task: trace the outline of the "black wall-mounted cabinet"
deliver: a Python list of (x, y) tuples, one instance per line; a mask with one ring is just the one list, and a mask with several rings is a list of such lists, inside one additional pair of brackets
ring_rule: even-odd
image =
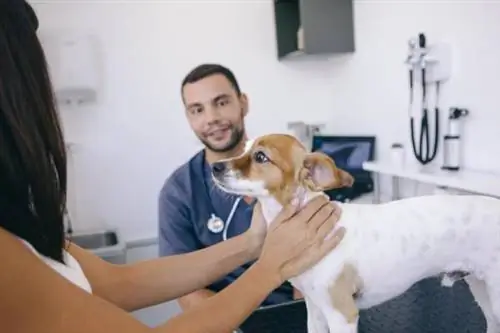
[[(293, 53), (305, 54), (323, 54), (350, 53), (355, 51), (353, 0), (274, 0), (275, 23), (277, 43), (277, 54), (279, 59), (284, 57)], [(302, 28), (303, 39), (302, 48), (299, 47), (299, 28)]]

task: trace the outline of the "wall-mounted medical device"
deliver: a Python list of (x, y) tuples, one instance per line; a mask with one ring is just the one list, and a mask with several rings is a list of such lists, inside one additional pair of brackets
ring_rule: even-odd
[(447, 81), (451, 77), (452, 67), (451, 45), (443, 42), (429, 43), (427, 37), (424, 33), (420, 33), (415, 37), (411, 37), (408, 41), (408, 50), (405, 62), (407, 66), (415, 71), (415, 81), (421, 83), (422, 81), (421, 70), (425, 68), (425, 82), (428, 84)]
[[(412, 37), (408, 42), (408, 47), (407, 56), (405, 62), (408, 68), (409, 74), (409, 86), (410, 92), (409, 110), (411, 138), (411, 144), (415, 158), (423, 165), (427, 164), (434, 160), (438, 151), (440, 133), (439, 132), (439, 93), (440, 85), (451, 77), (451, 49), (449, 45), (444, 43), (428, 44), (426, 35), (421, 33), (416, 37)], [(434, 99), (434, 127), (433, 134), (431, 134), (431, 122), (429, 118), (430, 101), (429, 94), (430, 90), (429, 85), (433, 85)], [(420, 107), (416, 110), (414, 100), (414, 90), (420, 88), (420, 92), (422, 97)]]
[(469, 110), (464, 108), (453, 107), (449, 109), (448, 120), (448, 126), (447, 133), (444, 137), (443, 162), (442, 170), (458, 171), (460, 170), (461, 158), (462, 153), (461, 138), (463, 123), (463, 118), (469, 115)]
[(75, 33), (67, 33), (51, 32), (42, 34), (41, 38), (43, 47), (46, 54), (47, 60), (56, 98), (59, 105), (66, 106), (81, 106), (96, 103), (98, 99), (98, 94), (101, 84), (101, 79), (100, 75), (102, 71), (100, 67), (98, 41), (95, 36)]

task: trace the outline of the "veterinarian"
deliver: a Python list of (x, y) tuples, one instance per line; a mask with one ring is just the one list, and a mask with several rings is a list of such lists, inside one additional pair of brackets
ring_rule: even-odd
[[(257, 229), (253, 229), (222, 244), (191, 254), (159, 259), (128, 265), (112, 265), (65, 239), (63, 219), (66, 199), (66, 164), (65, 145), (53, 97), (53, 92), (43, 51), (37, 36), (38, 20), (32, 8), (22, 0), (0, 0), (0, 144), (0, 332), (73, 333), (108, 333), (185, 332), (198, 333), (230, 331), (236, 327), (261, 303), (268, 293), (287, 279), (301, 273), (317, 262), (337, 245), (343, 233), (325, 241), (326, 232), (330, 232), (338, 219), (339, 212), (325, 200), (319, 200), (298, 212), (292, 207), (285, 208), (264, 237), (255, 237)], [(257, 257), (256, 263), (229, 288), (195, 309), (186, 312), (158, 328), (148, 328), (126, 312), (165, 302), (202, 287), (244, 263)], [(257, 206), (254, 222), (262, 221), (262, 215)], [(309, 233), (315, 234), (314, 239), (306, 239)]]
[[(211, 173), (211, 164), (218, 160), (238, 155), (243, 151), (246, 139), (245, 118), (249, 109), (248, 97), (241, 90), (233, 72), (220, 64), (201, 64), (190, 71), (183, 80), (181, 86), (181, 95), (189, 125), (204, 147), (189, 160), (178, 168), (165, 182), (159, 196), (160, 256), (167, 256), (190, 252), (209, 247), (242, 234), (249, 228), (252, 222), (253, 208), (252, 202), (239, 196), (232, 196), (217, 189), (212, 180)], [(252, 263), (246, 263), (205, 288), (179, 299), (180, 307), (185, 310), (222, 290), (236, 280)], [(300, 297), (299, 293), (287, 282), (272, 292), (264, 301), (262, 305), (279, 304)]]

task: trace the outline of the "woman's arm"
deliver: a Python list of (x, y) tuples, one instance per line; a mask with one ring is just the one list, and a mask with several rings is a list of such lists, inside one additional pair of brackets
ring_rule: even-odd
[(127, 265), (113, 265), (71, 243), (68, 250), (78, 261), (86, 273), (95, 294), (126, 310), (131, 311), (165, 302), (179, 297), (206, 286), (230, 272), (239, 266), (256, 258), (261, 247), (260, 240), (248, 232), (208, 248), (194, 252), (149, 260)]
[[(138, 321), (129, 314), (103, 299), (89, 294), (60, 275), (34, 255), (24, 244), (0, 228), (0, 261), (2, 273), (0, 279), (0, 332), (75, 333), (108, 333), (112, 332), (127, 333), (147, 333), (151, 332), (166, 333), (205, 333), (219, 330), (206, 330), (204, 326), (207, 319), (211, 327), (217, 327), (219, 322), (235, 314), (229, 313), (221, 318), (214, 318), (203, 310), (201, 316), (197, 310), (186, 314), (171, 323), (156, 329), (149, 328)], [(239, 308), (241, 313), (251, 314), (251, 306), (258, 303), (270, 290), (271, 278), (264, 278), (269, 275), (264, 269), (255, 268), (238, 286), (247, 291), (242, 295), (231, 292), (224, 297), (218, 297), (214, 305), (223, 308)], [(261, 282), (256, 287), (251, 280), (258, 278)], [(196, 275), (204, 275), (200, 270)], [(239, 301), (236, 297), (242, 297)], [(230, 319), (232, 323), (237, 321)]]
[[(67, 332), (78, 333), (107, 333), (111, 332), (130, 333), (176, 333), (180, 332), (193, 333), (204, 333), (228, 331), (237, 327), (260, 304), (267, 294), (284, 280), (302, 272), (319, 260), (339, 243), (343, 235), (342, 229), (336, 232), (334, 237), (325, 238), (333, 229), (338, 217), (332, 215), (332, 207), (323, 205), (310, 219), (293, 218), (288, 220), (279, 220), (274, 223), (267, 237), (260, 257), (256, 264), (231, 285), (202, 304), (178, 316), (162, 327), (152, 329), (140, 323), (130, 315), (101, 298), (89, 294), (64, 278), (40, 260), (23, 244), (7, 232), (0, 228), (0, 261), (3, 273), (0, 278), (0, 331), (12, 332), (63, 333)], [(197, 271), (196, 275), (203, 275), (204, 271)]]
[[(168, 301), (205, 287), (232, 271), (237, 267), (256, 258), (260, 252), (265, 234), (261, 230), (266, 227), (260, 209), (260, 205), (256, 205), (251, 225), (248, 231), (238, 236), (204, 249), (185, 254), (159, 258), (127, 265), (112, 265), (89, 252), (84, 250), (73, 244), (69, 248), (70, 253), (76, 258), (86, 273), (95, 294), (127, 311), (131, 311), (154, 305)], [(333, 213), (333, 222), (336, 222), (341, 209), (333, 203), (329, 203), (322, 196), (312, 201), (294, 217), (299, 221), (307, 221), (322, 208)], [(294, 212), (290, 210), (284, 210), (277, 220), (288, 220)]]
[[(228, 332), (237, 328), (265, 298), (269, 293), (290, 278), (299, 274), (312, 266), (336, 247), (343, 237), (344, 232), (342, 228), (335, 231), (333, 235), (327, 239), (338, 219), (331, 205), (325, 205), (322, 199), (315, 200), (314, 204), (323, 204), (322, 208), (318, 210), (316, 215), (308, 218), (308, 222), (303, 223), (304, 218), (280, 220), (280, 218), (271, 225), (269, 234), (262, 249), (262, 253), (258, 261), (239, 278), (223, 290), (197, 306), (169, 321), (165, 326), (179, 332), (210, 333)], [(188, 328), (187, 319), (191, 317), (196, 318), (196, 323), (192, 323)], [(198, 324), (204, 329), (198, 330)], [(276, 275), (276, 264), (279, 268)], [(162, 332), (160, 326), (158, 333)]]
[[(172, 332), (220, 333), (221, 332), (232, 332), (261, 304), (271, 291), (278, 287), (282, 282), (278, 276), (274, 276), (265, 271), (264, 266), (257, 263), (252, 266), (240, 277), (234, 282), (220, 292), (168, 321), (165, 325), (155, 329), (159, 333), (163, 333), (165, 328), (172, 329)], [(189, 327), (188, 318), (196, 318), (196, 323), (191, 323)], [(236, 302), (241, 303), (241, 305), (235, 306)], [(198, 327), (202, 327), (201, 331)]]

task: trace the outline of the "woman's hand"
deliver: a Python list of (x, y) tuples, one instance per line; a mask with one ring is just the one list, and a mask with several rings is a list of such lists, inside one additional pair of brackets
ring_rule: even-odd
[(334, 231), (336, 224), (340, 217), (341, 213), (340, 207), (323, 196), (319, 196), (313, 199), (299, 212), (292, 206), (285, 207), (275, 220), (270, 224), (260, 257), (256, 264), (260, 266), (275, 278), (277, 286), (291, 278), (302, 273), (314, 265), (338, 245), (343, 238), (345, 231), (342, 227)]
[(251, 250), (253, 254), (254, 258), (256, 258), (260, 255), (263, 244), (266, 237), (268, 227), (265, 220), (262, 212), (260, 202), (256, 201), (253, 211), (251, 223), (249, 229), (245, 233), (246, 238), (248, 246)]

